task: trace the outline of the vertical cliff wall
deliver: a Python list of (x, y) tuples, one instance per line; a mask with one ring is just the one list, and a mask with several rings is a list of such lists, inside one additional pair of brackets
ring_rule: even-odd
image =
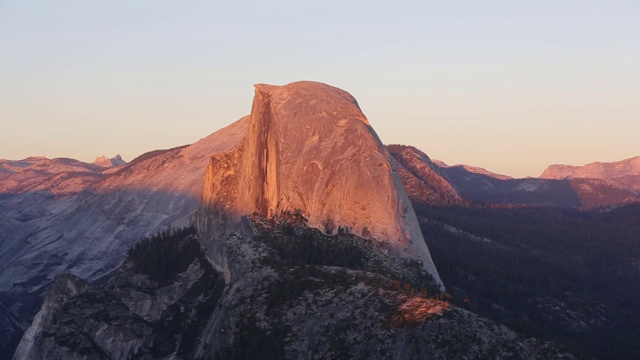
[(419, 227), (418, 221), (388, 152), (361, 111), (355, 99), (347, 92), (325, 84), (313, 82), (298, 82), (283, 86), (256, 85), (248, 133), (243, 142), (232, 151), (212, 157), (205, 178), (199, 222), (210, 256), (219, 267), (225, 268), (222, 244), (214, 239), (236, 227), (242, 215), (254, 213), (269, 216), (288, 210), (299, 210), (308, 220), (309, 225), (320, 229), (328, 234), (333, 234), (342, 228), (362, 237), (380, 242), (382, 248), (399, 257), (420, 261), (425, 269), (440, 283), (438, 275)]

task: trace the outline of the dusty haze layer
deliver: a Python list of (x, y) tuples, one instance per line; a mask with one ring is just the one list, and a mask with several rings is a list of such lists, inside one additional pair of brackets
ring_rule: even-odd
[[(321, 83), (311, 82), (298, 82), (283, 86), (256, 85), (248, 133), (244, 140), (234, 151), (213, 156), (207, 171), (203, 193), (202, 221), (201, 228), (215, 237), (235, 227), (243, 215), (256, 213), (269, 216), (285, 211), (301, 211), (311, 225), (329, 234), (335, 234), (341, 228), (368, 239), (378, 241), (385, 249), (402, 258), (420, 261), (423, 267), (441, 285), (440, 280), (419, 227), (416, 216), (388, 152), (361, 111), (355, 99), (345, 91)], [(225, 269), (224, 256), (213, 238), (208, 243), (214, 263)]]

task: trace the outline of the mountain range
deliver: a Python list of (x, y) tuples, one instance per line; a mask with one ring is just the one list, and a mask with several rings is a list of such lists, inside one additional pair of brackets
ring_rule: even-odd
[[(96, 171), (59, 173), (39, 172), (36, 190), (19, 186), (8, 188), (0, 196), (0, 300), (8, 313), (1, 316), (10, 322), (1, 335), (5, 347), (0, 353), (12, 353), (19, 340), (20, 334), (28, 325), (40, 306), (46, 288), (59, 273), (67, 272), (93, 282), (100, 282), (114, 272), (122, 262), (128, 249), (142, 237), (171, 226), (181, 226), (189, 223), (198, 207), (203, 181), (203, 173), (212, 154), (232, 147), (247, 128), (247, 122), (241, 120), (189, 146), (150, 152), (142, 155), (112, 173), (98, 172), (99, 168), (91, 164), (83, 164)], [(41, 160), (54, 170), (59, 162), (66, 163), (66, 159)], [(25, 175), (15, 174), (2, 175), (2, 183), (13, 182), (13, 178)], [(55, 181), (61, 177), (67, 181)]]
[(551, 165), (541, 174), (540, 178), (553, 179), (598, 179), (607, 180), (623, 188), (629, 189), (640, 194), (640, 156), (614, 162), (595, 162), (582, 166), (560, 165)]
[[(387, 148), (401, 164), (399, 170), (412, 202), (430, 205), (475, 206), (548, 206), (588, 210), (635, 203), (640, 201), (640, 194), (638, 188), (640, 181), (635, 174), (640, 167), (636, 158), (614, 163), (597, 163), (604, 167), (625, 168), (629, 175), (623, 175), (619, 172), (610, 172), (608, 177), (601, 172), (599, 177), (571, 177), (553, 178), (547, 170), (544, 177), (515, 179), (508, 176), (493, 173), (485, 169), (467, 165), (448, 166), (443, 162), (431, 159), (421, 151), (411, 146), (391, 145)], [(423, 180), (416, 181), (421, 175)], [(549, 169), (557, 167), (553, 165)]]
[[(635, 322), (625, 318), (638, 312), (612, 289), (608, 299), (600, 291), (582, 292), (569, 287), (570, 279), (593, 286), (601, 277), (584, 278), (598, 244), (589, 239), (573, 244), (573, 227), (589, 228), (594, 239), (605, 233), (611, 236), (609, 246), (599, 254), (606, 261), (626, 248), (618, 264), (598, 269), (612, 282), (639, 294), (632, 282), (639, 274), (637, 238), (633, 204), (639, 202), (640, 168), (637, 158), (615, 163), (595, 163), (582, 167), (550, 166), (540, 178), (514, 179), (472, 166), (449, 166), (408, 145), (384, 146), (349, 93), (321, 83), (299, 82), (283, 86), (257, 85), (251, 114), (193, 144), (172, 149), (151, 151), (125, 164), (121, 157), (100, 157), (92, 164), (70, 159), (29, 158), (18, 161), (0, 160), (0, 328), (0, 353), (17, 358), (257, 358), (338, 358), (546, 358), (601, 357), (608, 349), (588, 347), (591, 339), (609, 326), (633, 329)], [(534, 275), (518, 272), (509, 261), (491, 273), (492, 259), (517, 259), (531, 272), (550, 271), (536, 264), (548, 263), (556, 290), (539, 285), (518, 289)], [(627, 343), (637, 339), (638, 332), (607, 340), (622, 355), (634, 356)], [(516, 217), (557, 224), (546, 228), (550, 232), (530, 231)], [(598, 224), (616, 211), (616, 233)], [(568, 328), (586, 334), (584, 341), (563, 337)], [(566, 234), (552, 245), (539, 240), (553, 238), (559, 233)], [(518, 334), (499, 323), (506, 323), (522, 333)], [(569, 246), (579, 250), (579, 257), (568, 251)], [(547, 334), (539, 328), (544, 326), (554, 329)], [(523, 303), (512, 300), (525, 293)], [(499, 223), (512, 231), (503, 234)], [(532, 282), (546, 282), (544, 275)]]

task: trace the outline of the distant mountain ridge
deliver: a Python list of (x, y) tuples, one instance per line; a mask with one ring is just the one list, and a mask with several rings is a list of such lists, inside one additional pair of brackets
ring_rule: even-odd
[(6, 160), (0, 159), (0, 194), (9, 194), (13, 195), (36, 191), (44, 191), (57, 196), (76, 194), (95, 183), (103, 177), (102, 175), (112, 172), (117, 168), (126, 164), (119, 154), (109, 160), (104, 156), (98, 157), (92, 164), (69, 158), (58, 158), (50, 159), (44, 156), (33, 156), (20, 160)]
[(563, 165), (551, 165), (541, 174), (540, 178), (552, 178), (556, 179), (563, 178), (590, 178), (609, 179), (632, 175), (640, 175), (640, 156), (612, 162), (595, 162), (587, 164), (583, 166)]
[(65, 158), (58, 158), (50, 159), (43, 157), (31, 157), (21, 160), (0, 160), (0, 194), (19, 194), (36, 191), (45, 191), (54, 195), (69, 195), (76, 194), (97, 181), (105, 168), (73, 159)]
[(622, 187), (633, 191), (640, 195), (640, 156), (630, 158), (613, 162), (595, 162), (587, 164), (583, 166), (563, 165), (552, 165), (545, 169), (539, 178), (552, 179), (597, 179), (608, 180)]
[(469, 172), (489, 176), (501, 180), (508, 180), (513, 179), (513, 177), (506, 175), (495, 173), (481, 167), (474, 166), (462, 164), (454, 165), (451, 166), (442, 161), (438, 160), (433, 160), (434, 164), (441, 168), (454, 168), (459, 167), (464, 169)]
[[(482, 168), (468, 165), (460, 165), (450, 166), (440, 160), (432, 160), (419, 150), (411, 147), (396, 145), (388, 145), (389, 150), (399, 162), (398, 171), (412, 201), (417, 204), (433, 206), (548, 206), (588, 210), (640, 202), (640, 197), (634, 186), (639, 186), (638, 178), (633, 171), (634, 167), (628, 164), (617, 165), (618, 175), (625, 174), (624, 169), (632, 174), (613, 179), (583, 178), (576, 177), (559, 179), (541, 178), (527, 178), (515, 179), (505, 175), (497, 174)], [(567, 171), (562, 167), (563, 174)], [(456, 194), (453, 198), (450, 194)]]

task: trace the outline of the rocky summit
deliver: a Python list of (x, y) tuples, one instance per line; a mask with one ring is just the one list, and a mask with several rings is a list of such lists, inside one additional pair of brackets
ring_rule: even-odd
[(126, 163), (119, 154), (112, 158), (107, 158), (107, 157), (103, 155), (99, 157), (98, 157), (94, 160), (93, 164), (98, 166), (108, 168), (121, 166), (126, 164)]
[(206, 173), (202, 202), (200, 227), (205, 231), (204, 240), (220, 269), (225, 269), (224, 257), (213, 239), (237, 226), (241, 216), (254, 213), (269, 217), (285, 211), (299, 211), (308, 221), (309, 226), (317, 228), (330, 235), (345, 231), (376, 241), (386, 250), (402, 258), (419, 261), (438, 284), (442, 285), (419, 227), (415, 213), (388, 152), (360, 109), (354, 97), (340, 89), (318, 82), (298, 82), (283, 86), (256, 84), (248, 135), (232, 152), (216, 154), (211, 160)]
[(583, 166), (561, 165), (552, 165), (545, 169), (539, 178), (552, 179), (597, 179), (606, 180), (618, 186), (632, 191), (640, 195), (640, 156), (613, 162), (594, 162)]

